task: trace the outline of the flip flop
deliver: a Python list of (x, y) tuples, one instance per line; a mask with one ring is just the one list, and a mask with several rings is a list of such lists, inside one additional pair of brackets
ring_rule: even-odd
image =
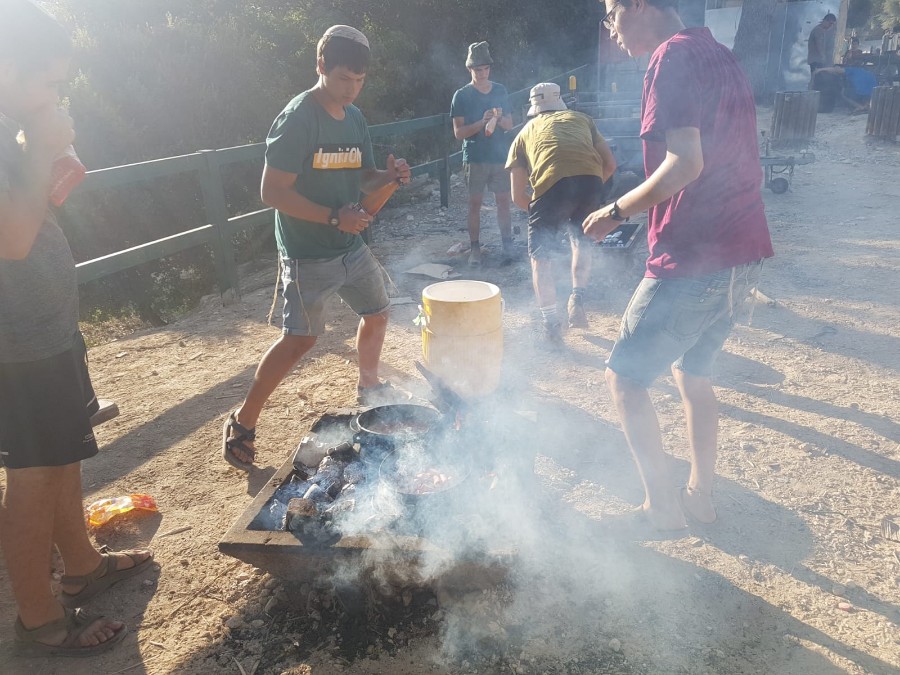
[[(93, 656), (109, 650), (123, 639), (129, 630), (124, 623), (109, 639), (96, 645), (83, 646), (78, 643), (81, 635), (93, 625), (106, 617), (100, 616), (90, 616), (79, 609), (66, 609), (63, 617), (33, 629), (26, 629), (18, 616), (15, 622), (15, 650), (19, 656), (34, 657), (59, 656), (72, 657), (82, 657)], [(45, 644), (40, 640), (48, 638), (61, 630), (66, 630), (67, 634), (63, 642), (58, 645)]]
[(685, 496), (690, 492), (695, 492), (699, 494), (700, 490), (694, 490), (687, 486), (683, 486), (680, 491), (680, 501), (683, 513), (696, 525), (705, 526), (711, 525), (716, 523), (718, 519), (718, 513), (712, 521), (707, 522), (699, 519), (687, 506), (685, 502)]
[[(240, 424), (236, 418), (235, 411), (232, 411), (226, 420), (223, 430), (222, 458), (232, 466), (243, 471), (249, 472), (254, 468), (255, 449), (245, 444), (245, 441), (255, 441), (256, 432), (255, 428), (249, 429)], [(232, 451), (236, 448), (247, 454), (251, 457), (251, 462), (246, 462), (238, 459)], [(237, 434), (231, 438), (232, 430)]]
[[(71, 594), (61, 591), (59, 599), (60, 603), (66, 608), (73, 609), (84, 605), (100, 593), (118, 582), (135, 575), (149, 567), (153, 561), (153, 554), (141, 561), (137, 560), (137, 555), (146, 552), (133, 550), (126, 551), (110, 552), (105, 547), (101, 549), (101, 561), (93, 571), (86, 575), (70, 575), (62, 576), (61, 584), (84, 584), (82, 590), (75, 594)], [(124, 555), (132, 559), (133, 566), (125, 569), (115, 569), (115, 554)]]

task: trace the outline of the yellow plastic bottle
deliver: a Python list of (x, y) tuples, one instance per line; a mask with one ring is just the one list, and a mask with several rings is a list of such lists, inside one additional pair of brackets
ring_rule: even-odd
[(158, 511), (155, 499), (151, 496), (144, 494), (133, 494), (98, 500), (89, 505), (84, 511), (89, 524), (94, 527), (98, 527), (108, 522), (116, 516), (127, 513), (133, 510), (141, 510), (153, 512)]

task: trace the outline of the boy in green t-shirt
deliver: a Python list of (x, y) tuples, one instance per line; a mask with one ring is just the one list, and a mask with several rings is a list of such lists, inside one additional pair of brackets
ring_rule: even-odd
[(283, 268), (282, 279), (284, 301), (283, 334), (263, 356), (245, 401), (228, 416), (223, 430), (223, 458), (234, 467), (250, 471), (255, 455), (255, 424), (267, 399), (299, 360), (314, 346), (317, 336), (325, 332), (325, 304), (336, 292), (361, 318), (356, 339), (359, 358), (358, 402), (362, 405), (382, 404), (398, 396), (389, 383), (379, 381), (378, 367), (389, 314), (389, 304), (382, 268), (360, 236), (373, 217), (358, 207), (359, 192), (370, 193), (394, 181), (409, 183), (410, 169), (405, 160), (388, 156), (386, 171), (376, 170), (367, 125), (361, 111), (352, 104), (363, 87), (370, 56), (368, 40), (360, 31), (341, 24), (328, 29), (317, 45), (318, 84), (294, 98), (275, 120), (267, 138), (266, 161), (261, 184), (261, 200), (276, 209), (276, 239)]

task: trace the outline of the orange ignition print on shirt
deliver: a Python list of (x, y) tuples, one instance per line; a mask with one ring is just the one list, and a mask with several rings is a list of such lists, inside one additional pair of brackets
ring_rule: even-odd
[(362, 149), (358, 146), (322, 146), (313, 154), (313, 169), (320, 170), (331, 170), (358, 169), (362, 168)]

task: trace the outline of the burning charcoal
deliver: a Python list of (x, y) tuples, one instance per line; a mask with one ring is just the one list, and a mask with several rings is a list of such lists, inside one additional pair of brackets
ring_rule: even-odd
[(310, 486), (314, 484), (311, 480), (296, 481), (292, 480), (279, 488), (275, 493), (274, 498), (287, 504), (291, 499), (303, 497)]
[[(333, 501), (328, 492), (328, 491), (318, 484), (311, 485), (304, 496), (305, 501), (306, 499), (318, 504), (325, 504)], [(331, 488), (331, 485), (326, 486)]]
[(356, 493), (357, 489), (356, 485), (352, 483), (347, 483), (341, 488), (340, 495), (341, 498), (352, 496)]
[(341, 464), (336, 461), (333, 457), (325, 457), (320, 463), (317, 471), (315, 475), (311, 477), (311, 481), (323, 486), (327, 483), (340, 483), (343, 470)]
[(366, 474), (366, 466), (360, 461), (353, 461), (344, 468), (343, 477), (348, 484), (356, 485), (364, 481)]
[(326, 452), (327, 458), (332, 458), (341, 462), (352, 462), (360, 457), (352, 442), (345, 442), (341, 444), (327, 449)]
[(295, 531), (303, 527), (304, 523), (313, 518), (318, 518), (318, 510), (315, 503), (311, 500), (302, 498), (294, 498), (288, 503), (286, 512), (284, 518), (284, 529), (290, 531)]
[(325, 513), (332, 516), (336, 516), (342, 513), (351, 512), (355, 510), (355, 499), (342, 499), (334, 503), (326, 509)]

